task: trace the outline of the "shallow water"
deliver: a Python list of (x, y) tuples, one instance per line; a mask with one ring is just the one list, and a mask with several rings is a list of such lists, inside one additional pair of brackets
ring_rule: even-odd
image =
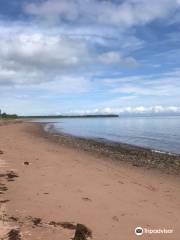
[(145, 147), (156, 150), (173, 153), (180, 154), (180, 116), (174, 116), (170, 117), (138, 117), (98, 118), (74, 118), (52, 119), (39, 119), (35, 121), (42, 122), (48, 122), (48, 124), (53, 126), (57, 132), (62, 132), (70, 134), (77, 136), (89, 138), (101, 138), (113, 141), (118, 142), (126, 143), (138, 146)]

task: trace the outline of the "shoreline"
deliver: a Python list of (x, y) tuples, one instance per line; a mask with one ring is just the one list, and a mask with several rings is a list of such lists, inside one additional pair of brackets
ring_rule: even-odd
[(109, 139), (103, 138), (83, 137), (76, 135), (59, 131), (58, 132), (52, 124), (51, 126), (51, 122), (33, 122), (36, 123), (40, 124), (45, 126), (46, 129), (46, 125), (50, 125), (50, 130), (48, 130), (44, 129), (45, 132), (56, 135), (63, 136), (67, 136), (78, 139), (94, 141), (94, 142), (98, 142), (106, 144), (107, 146), (109, 145), (117, 147), (119, 146), (131, 149), (136, 149), (138, 152), (138, 150), (143, 151), (143, 150), (145, 151), (156, 152), (162, 154), (173, 156), (180, 157), (180, 153), (178, 154), (179, 153), (168, 152), (168, 151), (145, 147), (137, 145), (134, 145), (132, 144), (119, 141), (114, 141)]
[(52, 141), (60, 143), (58, 144), (63, 144), (68, 146), (74, 148), (95, 154), (99, 156), (110, 158), (116, 160), (122, 161), (130, 163), (134, 166), (139, 167), (154, 168), (162, 171), (166, 173), (175, 174), (180, 175), (180, 154), (174, 154), (166, 152), (162, 152), (157, 150), (152, 149), (138, 146), (124, 143), (120, 143), (104, 139), (90, 138), (80, 137), (65, 133), (61, 132), (57, 132), (51, 124), (48, 129), (45, 129), (49, 123), (44, 123), (32, 122), (38, 125), (42, 128), (42, 135), (49, 138)]
[[(4, 240), (30, 240), (39, 239), (47, 240), (51, 239), (56, 240), (71, 240), (69, 239), (80, 240), (76, 237), (77, 231), (84, 231), (85, 236), (82, 240), (101, 240), (140, 239), (134, 233), (134, 229), (138, 226), (150, 229), (174, 229), (173, 234), (161, 235), (161, 239), (172, 240), (179, 240), (180, 208), (180, 199), (179, 176), (141, 167), (135, 167), (125, 160), (117, 161), (113, 157), (112, 152), (108, 152), (103, 155), (103, 146), (101, 151), (97, 152), (92, 149), (92, 142), (85, 144), (87, 150), (82, 150), (82, 148), (80, 140), (65, 137), (57, 138), (44, 132), (41, 125), (28, 122), (20, 122), (10, 122), (4, 125), (0, 124), (0, 130), (1, 134), (0, 143), (0, 238)], [(144, 234), (141, 238), (143, 240), (150, 239), (159, 240), (159, 234), (153, 235)], [(16, 238), (10, 238), (10, 235), (16, 236)], [(96, 148), (99, 149), (100, 145)]]

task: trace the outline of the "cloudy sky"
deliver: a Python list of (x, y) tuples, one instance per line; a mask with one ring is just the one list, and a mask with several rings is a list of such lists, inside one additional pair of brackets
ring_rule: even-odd
[(67, 0), (0, 0), (0, 108), (8, 113), (29, 114), (58, 114), (63, 113), (136, 112), (180, 112), (180, 0)]

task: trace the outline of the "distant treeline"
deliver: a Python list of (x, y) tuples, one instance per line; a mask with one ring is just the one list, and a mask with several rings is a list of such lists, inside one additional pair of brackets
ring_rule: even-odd
[(11, 114), (4, 113), (0, 114), (0, 119), (14, 119), (18, 118), (18, 115), (14, 114)]
[(120, 115), (114, 114), (102, 114), (94, 115), (90, 114), (92, 115), (52, 115), (40, 116), (42, 115), (36, 116), (21, 116), (21, 118), (96, 118), (103, 117), (101, 118), (106, 117), (117, 117)]

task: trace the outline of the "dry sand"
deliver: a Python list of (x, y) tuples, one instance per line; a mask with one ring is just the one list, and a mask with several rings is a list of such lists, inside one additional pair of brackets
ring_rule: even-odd
[[(37, 240), (35, 239), (50, 240), (68, 240), (73, 238), (75, 231), (74, 227), (78, 223), (83, 224), (92, 230), (92, 239), (97, 240), (123, 240), (146, 239), (159, 240), (163, 239), (180, 240), (180, 184), (179, 177), (171, 175), (164, 174), (157, 171), (134, 167), (128, 164), (96, 156), (93, 154), (85, 152), (54, 143), (39, 135), (40, 130), (38, 125), (31, 123), (21, 123), (11, 124), (0, 125), (0, 174), (0, 181), (2, 193), (0, 196), (0, 209), (1, 213), (0, 230), (0, 235), (1, 239), (5, 239), (5, 235), (12, 229), (19, 228), (21, 236), (16, 235), (16, 239)], [(134, 234), (134, 229), (138, 226), (150, 229), (174, 229), (174, 234), (145, 234), (139, 237)], [(12, 170), (11, 174), (15, 173), (19, 176), (12, 178), (6, 173)], [(59, 222), (59, 225), (54, 223), (49, 224), (50, 221)], [(2, 189), (3, 186), (7, 187), (7, 191)]]

